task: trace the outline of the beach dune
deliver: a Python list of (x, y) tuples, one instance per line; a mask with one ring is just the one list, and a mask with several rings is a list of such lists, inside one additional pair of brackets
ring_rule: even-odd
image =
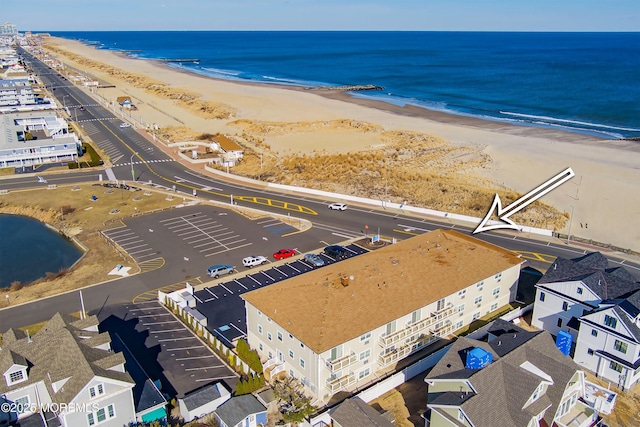
[[(424, 168), (431, 166), (443, 177), (458, 177), (488, 188), (504, 188), (526, 193), (568, 167), (573, 169), (576, 176), (541, 199), (571, 218), (557, 231), (583, 238), (640, 251), (640, 228), (635, 225), (640, 218), (640, 142), (606, 140), (587, 135), (542, 128), (524, 127), (451, 115), (410, 106), (402, 107), (350, 96), (339, 91), (306, 91), (300, 88), (223, 81), (181, 71), (158, 61), (134, 59), (117, 52), (96, 49), (73, 40), (51, 38), (45, 42), (50, 52), (70, 67), (87, 72), (116, 87), (93, 89), (95, 95), (111, 106), (118, 96), (130, 96), (138, 108), (128, 119), (146, 124), (157, 124), (160, 128), (185, 127), (196, 133), (238, 135), (249, 134), (275, 157), (377, 152), (385, 156), (398, 135), (429, 135), (426, 147), (441, 157), (430, 157)], [(483, 212), (478, 216), (483, 216), (490, 203), (482, 199)], [(534, 226), (545, 226), (540, 221), (532, 218)], [(525, 209), (519, 218), (528, 217)]]

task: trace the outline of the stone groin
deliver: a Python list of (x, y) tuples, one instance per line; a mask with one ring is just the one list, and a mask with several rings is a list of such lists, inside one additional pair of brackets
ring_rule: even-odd
[(323, 91), (329, 91), (327, 90), (344, 92), (349, 91), (380, 91), (385, 89), (380, 86), (369, 84), (366, 85), (356, 85), (334, 86), (327, 86), (307, 87), (303, 88), (306, 90)]

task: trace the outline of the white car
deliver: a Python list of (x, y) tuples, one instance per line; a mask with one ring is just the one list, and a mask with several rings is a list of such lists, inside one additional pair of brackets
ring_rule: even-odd
[(245, 267), (249, 267), (250, 268), (254, 266), (265, 264), (269, 261), (267, 258), (263, 256), (251, 256), (243, 258), (242, 262)]
[(128, 122), (124, 122), (120, 124), (120, 128), (126, 128), (131, 126)]
[(328, 204), (328, 208), (332, 210), (335, 210), (344, 211), (347, 209), (347, 205), (343, 203), (333, 203), (329, 205)]

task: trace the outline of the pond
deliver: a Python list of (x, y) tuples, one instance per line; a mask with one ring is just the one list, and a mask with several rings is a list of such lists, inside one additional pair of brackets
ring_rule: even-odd
[(73, 243), (41, 222), (34, 219), (22, 216), (6, 214), (0, 214), (0, 288), (8, 288), (14, 282), (28, 283), (43, 277), (48, 273), (57, 273), (73, 265), (83, 254), (82, 250)]

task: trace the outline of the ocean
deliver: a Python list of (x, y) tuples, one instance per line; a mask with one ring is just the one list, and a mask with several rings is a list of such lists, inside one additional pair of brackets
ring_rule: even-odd
[(221, 79), (305, 86), (377, 85), (385, 90), (353, 93), (353, 96), (370, 98), (398, 105), (413, 105), (438, 111), (529, 126), (547, 127), (595, 135), (611, 139), (640, 137), (640, 33), (438, 32), (402, 32), (198, 31), (173, 31), (169, 32), (50, 32), (55, 36), (82, 41), (100, 48), (122, 51), (133, 57), (158, 60), (197, 59), (197, 62), (169, 62), (170, 66)]

